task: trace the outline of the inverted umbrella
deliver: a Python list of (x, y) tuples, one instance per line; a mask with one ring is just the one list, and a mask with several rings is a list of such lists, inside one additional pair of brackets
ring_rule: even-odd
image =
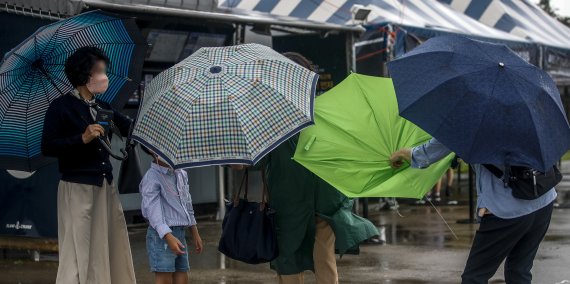
[(101, 48), (110, 57), (111, 64), (108, 68), (109, 88), (104, 94), (98, 95), (98, 99), (110, 103), (116, 107), (122, 107), (128, 98), (138, 85), (147, 45), (136, 25), (134, 19), (120, 17), (100, 11), (92, 11), (42, 27), (27, 39), (4, 56), (0, 66), (0, 168), (27, 171), (32, 171), (53, 161), (41, 156), (41, 136), (45, 114), (50, 103), (56, 98), (71, 91), (73, 87), (68, 81), (64, 72), (64, 65), (68, 57), (80, 47), (93, 46)]
[(519, 57), (506, 46), (474, 40), (459, 36), (443, 36), (430, 39), (420, 46), (402, 57), (388, 64), (389, 70), (393, 79), (401, 115), (428, 132), (467, 162), (483, 164), (527, 166), (543, 172), (554, 165), (557, 161), (570, 147), (570, 130), (557, 87), (548, 74)]
[(318, 75), (302, 67), (268, 47), (256, 44), (247, 44), (238, 46), (202, 48), (183, 61), (160, 74), (148, 85), (132, 136), (137, 141), (154, 151), (175, 168), (181, 168), (223, 164), (255, 164), (267, 153), (291, 136), (313, 123), (313, 102)]
[(450, 165), (451, 155), (427, 169), (423, 170), (412, 168), (408, 165), (396, 170), (391, 168), (389, 157), (400, 148), (416, 146), (428, 141), (431, 137), (413, 124), (399, 116), (396, 99), (391, 80), (387, 78), (373, 77), (353, 73), (335, 87), (316, 99), (315, 106), (315, 124), (301, 132), (294, 159), (349, 197), (395, 197), (422, 198), (434, 185)]

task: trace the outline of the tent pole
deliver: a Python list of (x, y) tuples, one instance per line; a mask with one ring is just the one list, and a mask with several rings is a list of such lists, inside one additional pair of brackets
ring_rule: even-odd
[(225, 173), (225, 168), (219, 165), (218, 170), (218, 213), (216, 217), (217, 221), (223, 220), (224, 217), (226, 212), (225, 211), (225, 194), (226, 190)]

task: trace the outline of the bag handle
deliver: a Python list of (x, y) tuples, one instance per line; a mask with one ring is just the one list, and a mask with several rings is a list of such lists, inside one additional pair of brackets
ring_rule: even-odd
[(246, 168), (238, 191), (234, 198), (234, 203), (233, 201), (234, 207), (238, 207), (242, 189), (245, 185), (244, 199), (247, 200), (248, 191), (249, 177), (249, 170)]
[(265, 169), (262, 168), (261, 170), (262, 182), (263, 189), (262, 193), (262, 197), (260, 207), (260, 211), (266, 210), (265, 209), (268, 202), (269, 195), (268, 191), (267, 182), (266, 178)]

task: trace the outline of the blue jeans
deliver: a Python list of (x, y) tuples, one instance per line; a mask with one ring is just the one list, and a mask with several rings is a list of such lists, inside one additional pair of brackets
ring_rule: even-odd
[(187, 246), (185, 235), (185, 227), (171, 227), (172, 233), (185, 247), (183, 250), (186, 254), (182, 255), (177, 255), (170, 250), (166, 241), (160, 238), (156, 230), (149, 226), (147, 231), (146, 244), (150, 267), (152, 272), (185, 272), (189, 271), (189, 266)]

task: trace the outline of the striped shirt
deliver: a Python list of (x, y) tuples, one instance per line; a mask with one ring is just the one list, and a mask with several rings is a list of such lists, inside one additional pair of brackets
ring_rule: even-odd
[(151, 227), (155, 229), (162, 239), (168, 233), (172, 232), (170, 227), (175, 226), (179, 226), (190, 227), (196, 225), (192, 203), (191, 196), (189, 192), (188, 177), (185, 170), (175, 170), (152, 163), (150, 168), (146, 173), (139, 186), (139, 190), (142, 196), (142, 203), (141, 208), (143, 216), (149, 221)]

